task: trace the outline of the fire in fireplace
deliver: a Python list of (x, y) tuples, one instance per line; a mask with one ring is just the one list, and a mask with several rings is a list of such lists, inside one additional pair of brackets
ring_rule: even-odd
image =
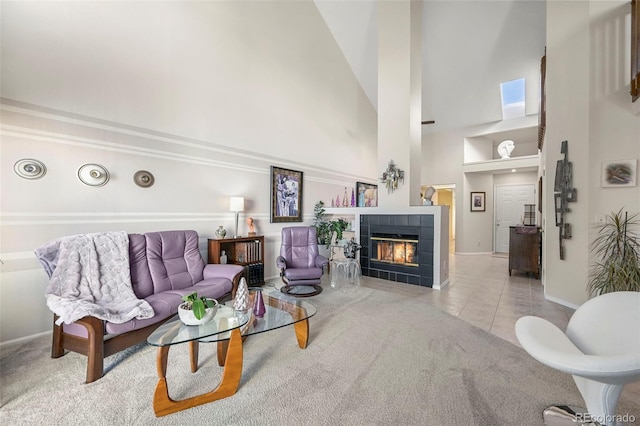
[(372, 237), (371, 239), (373, 251), (373, 258), (370, 260), (381, 262), (399, 264), (406, 266), (419, 266), (415, 258), (417, 251), (418, 240), (412, 239), (396, 238)]

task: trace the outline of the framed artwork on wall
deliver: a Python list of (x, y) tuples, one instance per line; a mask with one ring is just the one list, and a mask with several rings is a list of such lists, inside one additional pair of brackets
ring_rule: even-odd
[(377, 207), (378, 203), (378, 192), (377, 185), (360, 182), (356, 182), (356, 207)]
[(630, 93), (632, 97), (632, 102), (636, 102), (640, 97), (640, 0), (631, 0), (631, 70)]
[(270, 219), (270, 223), (289, 222), (302, 222), (303, 172), (297, 171), (271, 166), (271, 201), (270, 208), (271, 212)]
[(482, 212), (486, 211), (486, 192), (470, 192), (470, 212)]
[(539, 112), (538, 117), (539, 121), (538, 126), (538, 149), (542, 150), (544, 141), (544, 137), (546, 128), (546, 47), (545, 50), (545, 55), (541, 58), (540, 69), (540, 89)]
[(601, 187), (629, 187), (636, 186), (637, 172), (637, 160), (614, 160), (610, 161), (602, 161), (602, 172)]
[(543, 200), (542, 191), (542, 184), (543, 186), (542, 180), (542, 176), (540, 176), (538, 182), (538, 212), (542, 213), (542, 198)]

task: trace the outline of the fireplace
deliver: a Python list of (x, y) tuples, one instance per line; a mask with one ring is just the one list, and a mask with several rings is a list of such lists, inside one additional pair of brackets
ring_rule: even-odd
[(404, 265), (417, 267), (416, 259), (418, 239), (393, 238), (376, 235), (371, 237), (372, 253), (371, 260), (375, 262), (381, 262)]
[(392, 214), (388, 215), (360, 215), (360, 243), (363, 247), (360, 253), (360, 261), (363, 275), (399, 282), (430, 287), (433, 287), (434, 231), (434, 220), (433, 215), (423, 214)]

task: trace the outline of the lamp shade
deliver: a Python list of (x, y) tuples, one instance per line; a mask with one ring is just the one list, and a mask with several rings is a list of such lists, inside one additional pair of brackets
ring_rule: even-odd
[(229, 210), (235, 212), (245, 211), (244, 210), (244, 198), (242, 197), (231, 197), (230, 200)]

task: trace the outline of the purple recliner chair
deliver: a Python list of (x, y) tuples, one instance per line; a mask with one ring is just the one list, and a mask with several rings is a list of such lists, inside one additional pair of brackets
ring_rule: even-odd
[(320, 284), (324, 266), (328, 264), (328, 259), (318, 253), (317, 232), (315, 227), (297, 226), (295, 227), (286, 227), (282, 229), (282, 241), (280, 253), (276, 261), (284, 286), (280, 289), (284, 293), (302, 297), (306, 297), (319, 294), (322, 290)]

